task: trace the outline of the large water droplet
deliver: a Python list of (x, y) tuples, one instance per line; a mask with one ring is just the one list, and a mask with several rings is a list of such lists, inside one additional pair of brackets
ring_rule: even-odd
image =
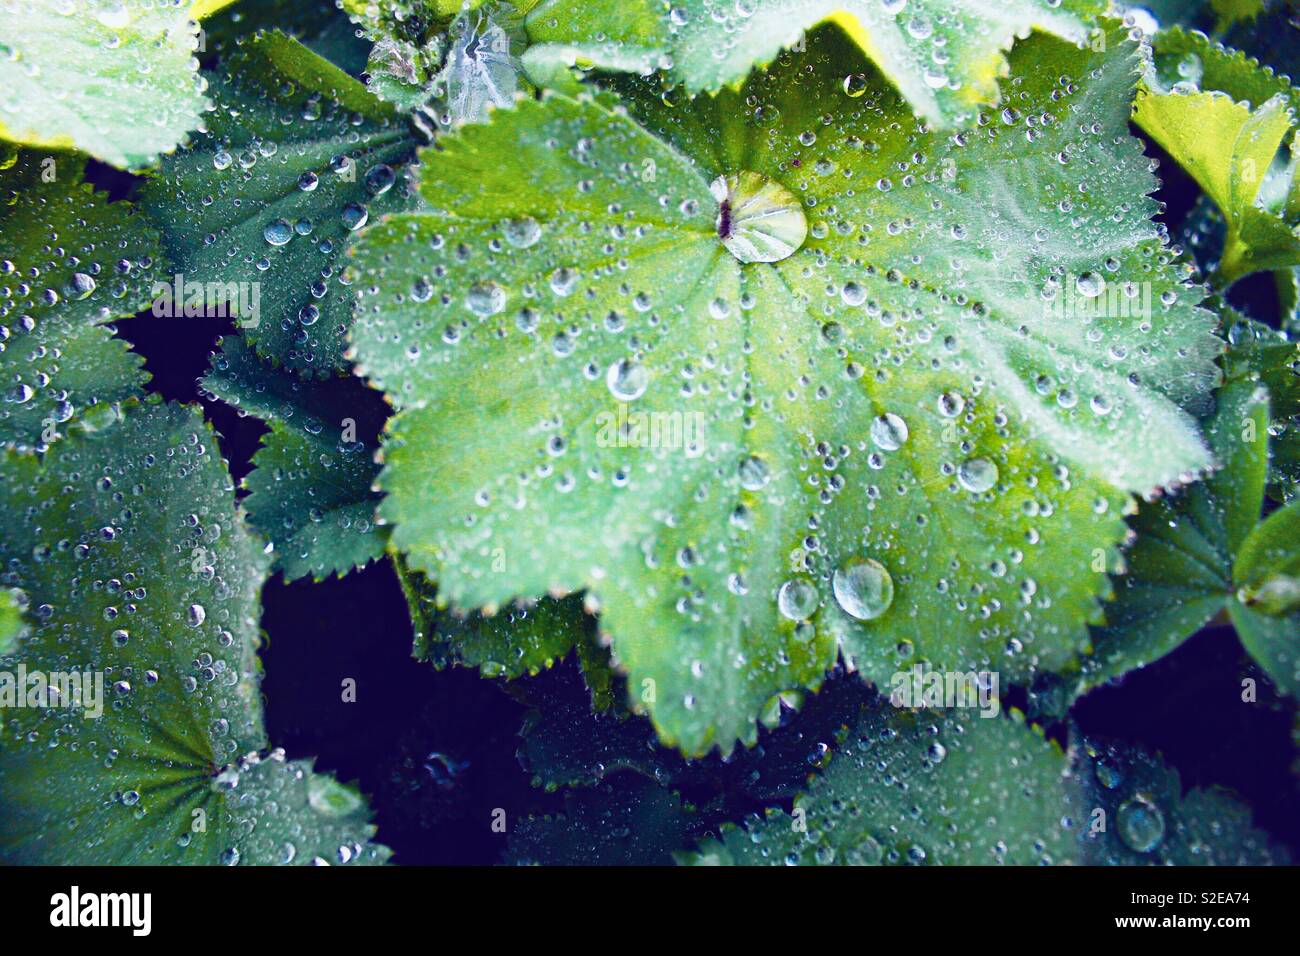
[(886, 568), (874, 559), (856, 558), (850, 560), (835, 571), (832, 581), (833, 591), (837, 602), (846, 613), (860, 620), (873, 620), (884, 614), (891, 605), (894, 597), (894, 586), (892, 577)]
[(265, 241), (272, 246), (282, 246), (288, 243), (293, 236), (293, 227), (283, 218), (277, 219), (266, 225), (263, 233)]
[(800, 579), (791, 579), (782, 584), (777, 595), (778, 609), (783, 616), (792, 621), (805, 621), (815, 613), (819, 605), (819, 596), (817, 590), (810, 582)]
[(606, 374), (606, 383), (614, 398), (622, 402), (630, 402), (642, 396), (646, 391), (649, 380), (649, 375), (646, 369), (628, 359), (622, 359), (611, 364)]
[(530, 217), (508, 220), (502, 225), (502, 231), (508, 243), (517, 248), (528, 248), (535, 244), (541, 236), (542, 230), (540, 224), (534, 219)]
[(800, 248), (807, 236), (808, 227), (801, 203), (791, 192), (768, 178), (752, 171), (717, 178), (710, 184), (710, 191), (719, 204), (717, 229), (724, 246), (741, 262), (774, 262), (787, 258)]
[(959, 466), (957, 475), (960, 485), (968, 491), (975, 493), (981, 493), (987, 491), (998, 481), (999, 473), (997, 466), (989, 460), (984, 458), (974, 458), (964, 462)]
[(907, 439), (909, 435), (908, 427), (901, 417), (892, 413), (887, 413), (874, 419), (870, 428), (870, 432), (873, 443), (880, 449), (888, 451), (897, 450)]
[(467, 307), (475, 314), (485, 318), (498, 313), (504, 309), (507, 297), (506, 292), (501, 286), (489, 281), (477, 283), (469, 289), (466, 299)]
[(767, 484), (770, 478), (770, 472), (765, 462), (756, 456), (750, 455), (741, 461), (738, 469), (738, 473), (741, 485), (744, 489), (751, 491), (758, 491)]

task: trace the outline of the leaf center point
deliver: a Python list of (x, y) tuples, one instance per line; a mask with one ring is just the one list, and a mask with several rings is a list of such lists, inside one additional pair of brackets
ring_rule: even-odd
[(807, 223), (801, 203), (789, 190), (767, 177), (752, 171), (717, 177), (710, 185), (710, 191), (718, 204), (717, 233), (724, 246), (742, 263), (781, 261), (800, 249), (807, 235)]

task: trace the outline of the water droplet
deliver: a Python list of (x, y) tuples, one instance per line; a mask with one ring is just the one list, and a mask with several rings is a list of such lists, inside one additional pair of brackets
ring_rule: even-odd
[(892, 413), (887, 413), (874, 419), (870, 428), (871, 439), (876, 446), (885, 451), (897, 450), (908, 439), (909, 433), (906, 423), (900, 416)]
[(974, 458), (964, 462), (959, 466), (957, 475), (960, 485), (968, 491), (975, 493), (981, 493), (987, 491), (998, 481), (999, 473), (997, 466), (989, 460), (984, 458)]
[(965, 399), (957, 392), (945, 392), (940, 395), (938, 401), (938, 411), (945, 417), (952, 418), (961, 414), (965, 406)]
[(507, 297), (506, 290), (494, 282), (488, 281), (474, 284), (470, 289), (466, 298), (466, 305), (474, 314), (485, 318), (501, 312), (505, 308)]
[(801, 203), (791, 192), (772, 180), (753, 171), (744, 171), (738, 174), (717, 177), (710, 185), (710, 192), (720, 205), (716, 222), (718, 234), (725, 247), (742, 263), (781, 261), (790, 256), (801, 247), (807, 236), (808, 227)]
[(91, 295), (96, 287), (96, 282), (91, 276), (80, 272), (75, 272), (64, 286), (64, 295), (73, 300), (83, 300)]
[(538, 241), (542, 233), (542, 228), (536, 220), (530, 217), (508, 220), (502, 225), (502, 231), (508, 243), (514, 247), (522, 249), (531, 247)]
[(1161, 810), (1147, 794), (1139, 793), (1120, 805), (1117, 812), (1117, 819), (1120, 836), (1126, 845), (1140, 853), (1149, 853), (1159, 845), (1165, 833), (1165, 821)]
[(738, 470), (740, 483), (743, 488), (750, 491), (757, 491), (763, 488), (770, 479), (770, 471), (766, 463), (756, 456), (751, 455), (741, 461)]
[(782, 584), (778, 591), (777, 599), (778, 609), (783, 616), (792, 621), (803, 621), (811, 617), (816, 611), (819, 605), (819, 596), (815, 587), (808, 581), (801, 579), (791, 579)]
[(373, 195), (381, 195), (389, 190), (394, 184), (396, 180), (396, 172), (386, 164), (380, 163), (368, 170), (365, 177), (365, 184), (368, 191)]
[(1100, 274), (1089, 272), (1076, 277), (1076, 288), (1079, 294), (1087, 298), (1094, 298), (1100, 295), (1105, 289), (1105, 280)]
[(864, 558), (853, 558), (835, 571), (832, 581), (833, 592), (837, 602), (846, 613), (859, 620), (873, 620), (884, 614), (892, 604), (894, 593), (892, 576), (884, 566), (875, 560)]
[(283, 218), (272, 221), (264, 229), (263, 235), (266, 242), (273, 246), (282, 246), (288, 243), (293, 237), (293, 227)]
[(341, 213), (341, 220), (345, 228), (351, 231), (357, 230), (366, 224), (368, 217), (368, 211), (362, 206), (354, 202), (349, 202), (344, 207)]
[(611, 364), (608, 369), (605, 382), (614, 398), (622, 402), (629, 402), (641, 397), (646, 391), (649, 380), (649, 375), (645, 367), (637, 364), (628, 359), (621, 359)]

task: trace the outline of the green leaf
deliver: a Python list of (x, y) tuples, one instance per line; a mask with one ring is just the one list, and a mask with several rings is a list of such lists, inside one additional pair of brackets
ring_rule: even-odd
[(1300, 104), (1300, 91), (1291, 85), (1288, 78), (1243, 52), (1211, 39), (1202, 32), (1176, 27), (1159, 32), (1153, 39), (1152, 60), (1148, 69), (1147, 84), (1157, 92), (1213, 90), (1225, 93), (1233, 99), (1258, 107), (1277, 95), (1283, 96), (1294, 111)]
[(1074, 836), (1063, 824), (1065, 755), (1018, 719), (949, 713), (915, 713), (896, 710), (883, 698), (878, 698), (823, 774), (814, 779), (807, 793), (796, 798), (792, 814), (776, 807), (738, 827), (728, 825), (680, 862), (698, 865), (855, 865), (908, 864), (967, 865), (1064, 863), (1073, 858)]
[(1084, 865), (1148, 865), (1183, 866), (1288, 865), (1289, 853), (1252, 826), (1250, 810), (1221, 789), (1190, 789), (1185, 794), (1178, 773), (1150, 755), (1133, 747), (1084, 740), (1076, 734), (1071, 750), (1070, 809), (1080, 836), (1077, 861)]
[(1210, 5), (1217, 16), (1215, 28), (1216, 32), (1227, 30), (1239, 22), (1252, 20), (1260, 14), (1264, 7), (1264, 0), (1210, 0)]
[(519, 761), (533, 776), (532, 783), (549, 791), (565, 786), (592, 786), (628, 769), (693, 794), (716, 793), (719, 799), (700, 799), (712, 812), (727, 812), (737, 804), (747, 810), (756, 801), (788, 800), (805, 787), (810, 773), (824, 766), (848, 729), (856, 725), (858, 716), (871, 691), (859, 682), (847, 679), (830, 683), (819, 693), (800, 701), (795, 694), (781, 709), (778, 724), (760, 735), (758, 744), (725, 760), (714, 756), (690, 762), (674, 751), (658, 746), (653, 727), (647, 719), (630, 715), (621, 706), (602, 711), (593, 710), (586, 688), (560, 668), (543, 680), (530, 681), (517, 696), (532, 707), (520, 732)]
[(194, 146), (165, 161), (160, 173), (141, 190), (141, 203), (161, 231), (170, 268), (188, 283), (204, 283), (203, 303), (211, 309), (238, 288), (239, 324), (259, 354), (302, 374), (323, 376), (346, 367), (343, 357), (354, 298), (340, 274), (342, 250), (364, 221), (406, 207), (406, 185), (398, 165), (410, 156), (415, 138), (393, 108), (370, 94), (361, 83), (287, 36), (269, 32), (247, 40), (226, 62), (210, 91), (216, 104)]
[[(534, 45), (525, 62), (538, 65), (544, 77), (553, 63), (646, 73), (662, 68), (691, 93), (739, 87), (754, 67), (775, 62), (783, 50), (798, 46), (805, 30), (826, 22), (836, 23), (896, 87), (916, 114), (937, 125), (951, 125), (969, 117), (978, 107), (999, 102), (999, 79), (1006, 71), (1005, 49), (1034, 28), (1082, 43), (1090, 38), (1089, 21), (1105, 11), (1105, 4), (1086, 0), (1014, 0), (998, 3), (980, 0), (742, 0), (733, 7), (704, 0), (685, 0), (671, 5), (653, 0), (544, 0), (528, 15), (528, 33)], [(849, 66), (837, 77), (847, 88), (864, 88), (872, 82)]]
[(31, 3), (24, 0), (5, 0), (0, 14), (0, 86), (6, 93), (0, 112), (0, 137), (22, 144), (59, 150), (77, 149), (118, 167), (139, 169), (182, 143), (187, 132), (198, 127), (207, 103), (202, 80), (197, 73), (198, 12), (170, 0), (77, 0), (71, 3)]
[(1300, 29), (1292, 5), (1284, 0), (1270, 0), (1261, 14), (1252, 21), (1236, 24), (1227, 34), (1226, 41), (1230, 46), (1241, 49), (1282, 75), (1300, 78)]
[(0, 405), (0, 447), (43, 450), (65, 429), (68, 421), (94, 404), (118, 402), (138, 394), (146, 379), (142, 360), (105, 324), (118, 317), (129, 316), (148, 302), (159, 256), (158, 235), (126, 202), (113, 202), (83, 181), (84, 160), (20, 151), (12, 164), (0, 171), (0, 238), (0, 378), (4, 382)]
[[(917, 658), (962, 671), (996, 662), (1008, 681), (1066, 664), (1081, 647), (1108, 579), (1089, 564), (1120, 541), (1128, 497), (1190, 479), (1211, 461), (1192, 419), (1175, 403), (1199, 401), (1215, 378), (1213, 324), (1151, 223), (1153, 178), (1126, 128), (1138, 49), (1113, 29), (1105, 55), (1039, 36), (1016, 49), (1015, 97), (981, 129), (951, 138), (924, 131), (887, 87), (848, 97), (840, 80), (857, 51), (832, 28), (812, 36), (807, 57), (789, 59), (740, 90), (673, 106), (633, 89), (621, 104), (549, 95), (465, 128), (422, 156), (424, 210), (375, 224), (355, 247), (359, 305), (353, 337), (360, 367), (400, 411), (384, 440), (381, 517), (395, 526), (392, 542), (461, 609), (585, 588), (638, 707), (648, 707), (664, 741), (692, 754), (755, 739), (755, 719), (785, 691), (816, 687), (838, 653), (877, 684)], [(794, 215), (807, 219), (806, 240), (785, 260), (740, 262), (718, 235), (736, 224), (778, 222), (769, 253), (796, 235)], [(780, 188), (745, 197), (747, 169)]]
[(216, 437), (194, 410), (154, 403), (128, 408), (122, 419), (57, 443), (43, 459), (9, 453), (0, 479), (8, 509), (0, 531), (3, 584), (28, 593), (34, 627), (15, 657), (3, 658), (0, 694), (32, 693), (36, 673), (59, 687), (59, 675), (81, 680), (55, 699), (19, 707), (7, 699), (0, 749), (0, 855), (6, 862), (67, 864), (283, 862), (291, 842), (298, 862), (345, 853), (376, 861), (387, 852), (365, 843), (373, 832), (360, 805), (330, 798), (339, 787), (275, 753), (261, 761), (256, 752), (266, 747), (258, 690), (258, 595), (269, 563), (236, 512), (232, 484), (218, 453)]
[[(1136, 541), (1127, 555), (1127, 569), (1116, 581), (1116, 599), (1106, 610), (1106, 625), (1093, 630), (1093, 653), (1084, 656), (1070, 698), (1170, 652), (1221, 613), (1228, 613), (1244, 645), (1284, 692), (1295, 695), (1300, 686), (1296, 660), (1300, 642), (1300, 605), (1288, 602), (1295, 534), (1288, 541), (1290, 507), (1259, 523), (1269, 471), (1270, 397), (1280, 363), (1273, 351), (1279, 346), (1288, 352), (1284, 375), (1294, 376), (1295, 346), (1269, 331), (1240, 321), (1233, 329), (1235, 343), (1226, 360), (1231, 382), (1218, 393), (1218, 409), (1207, 422), (1206, 432), (1221, 470), (1178, 495), (1144, 506), (1132, 523)], [(1295, 395), (1279, 390), (1283, 400), (1294, 403)]]
[(1229, 379), (1258, 381), (1267, 387), (1270, 399), (1268, 494), (1276, 500), (1284, 502), (1293, 498), (1300, 489), (1300, 343), (1259, 323), (1244, 318), (1229, 308), (1223, 313), (1229, 322), (1228, 335), (1231, 347), (1224, 360)]
[(13, 654), (17, 649), (19, 642), (27, 635), (28, 627), (23, 616), (29, 602), (25, 593), (18, 589), (1, 589), (0, 594), (0, 655)]
[(226, 403), (266, 421), (271, 429), (253, 459), (254, 469), (243, 481), (250, 492), (244, 503), (251, 524), (274, 545), (275, 567), (290, 581), (310, 574), (316, 580), (347, 573), (383, 556), (389, 530), (376, 524), (375, 511), (379, 498), (371, 489), (379, 470), (372, 458), (385, 415), (377, 396), (352, 377), (305, 382), (258, 359), (240, 338), (225, 339), (202, 386)]
[(440, 668), (454, 664), (478, 669), (486, 677), (515, 678), (549, 668), (577, 646), (589, 640), (589, 621), (578, 598), (544, 599), (530, 607), (513, 606), (501, 612), (462, 615), (446, 610), (435, 586), (421, 573), (399, 559), (394, 562), (407, 600), (415, 636), (414, 656)]
[[(1083, 660), (1081, 691), (1169, 653), (1223, 610), (1232, 595), (1232, 557), (1259, 520), (1267, 465), (1268, 400), (1266, 391), (1251, 382), (1235, 382), (1218, 392), (1218, 409), (1205, 428), (1221, 470), (1179, 494), (1143, 507), (1132, 523), (1137, 540), (1126, 556), (1127, 572), (1116, 581), (1116, 599), (1106, 610), (1106, 624), (1094, 631), (1094, 652)], [(1245, 435), (1255, 435), (1255, 441), (1243, 441)]]
[(728, 825), (678, 861), (695, 865), (1059, 864), (1254, 865), (1287, 863), (1288, 853), (1251, 826), (1249, 809), (1221, 791), (1192, 790), (1184, 796), (1177, 773), (1141, 750), (1078, 740), (1068, 756), (1012, 711), (1012, 718), (893, 710), (883, 699), (865, 715), (855, 734), (804, 794), (796, 798), (792, 815), (775, 808), (739, 827)]
[(203, 19), (206, 54), (220, 57), (232, 52), (246, 37), (264, 30), (278, 30), (299, 40), (310, 49), (353, 76), (358, 76), (365, 70), (372, 43), (357, 31), (357, 27), (332, 0), (248, 0), (234, 3)]
[(515, 865), (651, 866), (672, 864), (672, 852), (690, 845), (693, 811), (682, 803), (678, 795), (638, 776), (622, 787), (606, 784), (594, 789), (566, 792), (563, 815), (524, 818), (511, 830), (506, 861)]
[(1300, 698), (1300, 498), (1271, 515), (1255, 529), (1242, 545), (1234, 563), (1233, 576), (1237, 589), (1229, 611), (1243, 645), (1281, 690), (1295, 698)]
[[(1228, 284), (1251, 272), (1300, 264), (1300, 238), (1295, 217), (1279, 215), (1262, 191), (1279, 150), (1290, 135), (1300, 95), (1286, 80), (1242, 54), (1228, 50), (1201, 35), (1174, 31), (1158, 42), (1157, 68), (1139, 91), (1133, 119), (1196, 180), (1227, 218), (1227, 234), (1218, 271)], [(1161, 80), (1173, 80), (1171, 73), (1181, 78), (1165, 92)], [(1289, 184), (1293, 174), (1288, 169), (1284, 177)]]

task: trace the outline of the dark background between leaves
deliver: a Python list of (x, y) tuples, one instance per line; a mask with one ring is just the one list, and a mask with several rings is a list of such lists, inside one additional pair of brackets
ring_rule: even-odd
[[(536, 789), (515, 755), (525, 706), (503, 691), (503, 684), (464, 670), (437, 671), (411, 657), (412, 633), (403, 597), (391, 567), (385, 562), (340, 579), (286, 583), (276, 574), (263, 589), (264, 691), (269, 738), (292, 757), (317, 757), (317, 767), (357, 783), (370, 796), (380, 841), (394, 849), (394, 862), (408, 864), (488, 864), (500, 861), (508, 836), (491, 832), (492, 811), (504, 808), (508, 825), (527, 814), (559, 811), (563, 796)], [(1300, 790), (1292, 773), (1291, 703), (1278, 697), (1227, 627), (1210, 627), (1158, 662), (1076, 703), (1072, 714), (1085, 733), (1132, 742), (1158, 752), (1180, 773), (1185, 787), (1219, 785), (1231, 788), (1251, 806), (1256, 824), (1287, 844), (1300, 859)], [(219, 337), (234, 331), (227, 319), (162, 319), (145, 313), (117, 324), (119, 331), (146, 360), (152, 389), (171, 401), (200, 402), (237, 482), (247, 474), (265, 426), (217, 402), (199, 400), (196, 384)], [(1174, 235), (1196, 197), (1195, 185), (1148, 140), (1148, 153), (1161, 159), (1163, 219)], [(1276, 304), (1265, 273), (1238, 284), (1230, 299), (1258, 317), (1276, 316)], [(133, 179), (94, 162), (87, 177), (118, 199), (130, 195)], [(1241, 679), (1255, 677), (1260, 697), (1254, 705), (1241, 702)], [(357, 702), (343, 703), (340, 684), (346, 677), (357, 680)], [(1061, 740), (1063, 727), (1049, 728)]]

